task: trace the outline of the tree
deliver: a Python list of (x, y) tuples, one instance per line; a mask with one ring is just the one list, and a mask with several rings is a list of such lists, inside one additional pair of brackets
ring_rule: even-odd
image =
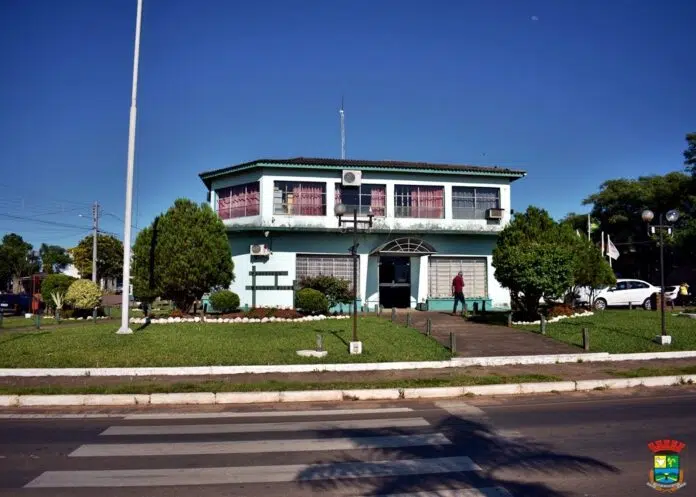
[(68, 265), (72, 262), (70, 255), (67, 252), (65, 248), (55, 245), (48, 245), (44, 243), (40, 246), (39, 253), (43, 272), (50, 274), (59, 273)]
[(0, 261), (3, 267), (0, 271), (0, 275), (3, 279), (3, 286), (7, 287), (10, 280), (12, 281), (13, 292), (18, 293), (22, 291), (19, 279), (23, 277), (29, 276), (39, 271), (40, 267), (38, 256), (33, 251), (33, 246), (29, 243), (24, 241), (22, 237), (14, 233), (4, 235), (0, 248)]
[(136, 238), (133, 253), (133, 281), (135, 294), (150, 298), (157, 296), (172, 300), (180, 311), (187, 312), (195, 300), (200, 298), (208, 292), (229, 287), (234, 278), (234, 269), (227, 234), (223, 223), (207, 203), (199, 205), (187, 199), (178, 199), (168, 211), (154, 220), (151, 226), (141, 231)]
[(591, 306), (594, 299), (595, 290), (603, 286), (616, 284), (616, 278), (612, 269), (608, 262), (602, 254), (600, 249), (595, 244), (583, 237), (578, 237), (576, 243), (574, 250), (573, 281), (573, 286), (571, 295), (575, 295), (579, 288), (586, 287), (590, 289), (589, 302)]
[(53, 300), (51, 294), (56, 293), (66, 295), (69, 288), (76, 279), (66, 274), (50, 274), (42, 281), (41, 288), (41, 293), (42, 299), (46, 304), (47, 306), (52, 307)]
[[(122, 242), (113, 236), (108, 235), (98, 234), (97, 239), (97, 274), (98, 278), (117, 278), (122, 275), (123, 265), (123, 246)], [(81, 240), (76, 247), (69, 250), (73, 259), (73, 263), (83, 278), (91, 279), (92, 273), (93, 249), (93, 235), (89, 235)]]
[(493, 251), (493, 264), (496, 279), (505, 287), (509, 289), (515, 303), (520, 309), (526, 319), (537, 320), (539, 303), (541, 297), (558, 298), (573, 284), (574, 259), (573, 252), (574, 244), (573, 237), (577, 236), (569, 226), (556, 223), (545, 210), (531, 206), (523, 213), (518, 213), (499, 235), (496, 246)]
[[(677, 264), (678, 260), (688, 261), (696, 257), (696, 246), (692, 243), (696, 236), (696, 182), (693, 178), (682, 172), (672, 172), (664, 175), (643, 176), (636, 179), (615, 179), (604, 182), (600, 187), (600, 191), (586, 198), (583, 203), (592, 205), (592, 216), (599, 220), (603, 232), (611, 236), (612, 242), (627, 249), (615, 263), (615, 271), (625, 277), (636, 277), (655, 282), (658, 276), (659, 264), (659, 248), (641, 218), (642, 210), (651, 209), (656, 216), (671, 209), (678, 209), (681, 216), (675, 226), (675, 236), (666, 238), (666, 267)], [(598, 232), (595, 232), (595, 241), (599, 243)]]
[(687, 167), (685, 168), (694, 176), (696, 176), (696, 132), (691, 132), (686, 135), (687, 147), (683, 154), (685, 159), (684, 163)]

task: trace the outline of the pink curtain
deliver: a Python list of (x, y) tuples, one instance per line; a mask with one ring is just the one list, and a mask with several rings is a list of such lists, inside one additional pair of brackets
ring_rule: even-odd
[(440, 187), (418, 186), (413, 188), (411, 196), (412, 200), (412, 214), (419, 218), (442, 218), (444, 205), (444, 189)]
[(386, 198), (386, 194), (385, 187), (373, 187), (371, 191), (371, 208), (373, 215), (378, 216), (385, 216)]
[(260, 200), (259, 187), (258, 183), (247, 184), (218, 190), (218, 215), (223, 219), (230, 219), (248, 216), (257, 215), (260, 213)]
[(294, 186), (293, 191), (294, 200), (292, 214), (301, 215), (310, 215), (319, 216), (324, 215), (324, 193), (322, 185), (303, 184)]

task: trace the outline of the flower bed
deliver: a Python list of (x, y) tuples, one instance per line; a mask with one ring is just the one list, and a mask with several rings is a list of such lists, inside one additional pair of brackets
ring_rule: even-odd
[[(150, 324), (192, 323), (206, 323), (219, 324), (244, 323), (295, 322), (318, 321), (330, 319), (350, 319), (349, 315), (328, 316), (322, 315), (306, 316), (291, 318), (273, 317), (253, 318), (237, 316), (233, 318), (227, 317), (212, 318), (210, 317), (183, 317), (155, 318), (150, 320)], [(130, 318), (130, 323), (137, 324), (146, 324), (146, 318)]]
[[(546, 320), (547, 323), (552, 323), (560, 321), (564, 319), (582, 317), (588, 317), (593, 315), (594, 313), (590, 311), (581, 311), (583, 312), (578, 312), (571, 315), (558, 315), (553, 317)], [(542, 324), (540, 320), (530, 322), (524, 321), (520, 321), (514, 322), (511, 324), (520, 325), (537, 325)]]

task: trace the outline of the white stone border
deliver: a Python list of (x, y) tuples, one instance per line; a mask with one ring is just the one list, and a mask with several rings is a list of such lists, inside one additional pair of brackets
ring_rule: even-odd
[[(664, 376), (633, 378), (508, 384), (455, 387), (333, 390), (265, 392), (226, 392), (170, 393), (102, 395), (6, 395), (0, 396), (0, 407), (96, 406), (185, 405), (217, 405), (295, 402), (328, 402), (364, 400), (383, 400), (453, 398), (468, 396), (512, 395), (617, 389), (640, 387), (663, 387), (687, 384), (693, 384), (696, 380), (696, 375), (685, 375), (681, 376)], [(11, 413), (2, 417), (12, 417)]]
[[(561, 315), (550, 318), (545, 321), (548, 323), (554, 323), (560, 321), (564, 319), (584, 317), (588, 317), (594, 315), (594, 312), (590, 311), (585, 311), (569, 315), (571, 316), (565, 315)], [(517, 322), (513, 322), (512, 324), (519, 325), (537, 325), (541, 324), (541, 319), (536, 321), (530, 322), (521, 321)]]
[(96, 368), (0, 368), (0, 377), (54, 377), (58, 376), (75, 377), (86, 376), (105, 377), (122, 376), (126, 377), (149, 376), (204, 376), (276, 373), (349, 372), (437, 369), (455, 368), (479, 366), (531, 365), (588, 362), (610, 362), (696, 358), (696, 351), (672, 351), (666, 352), (619, 354), (597, 353), (549, 355), (508, 356), (457, 358), (446, 361), (404, 362), (321, 364), (222, 366), (169, 367)]
[[(253, 318), (244, 317), (230, 318), (226, 318), (192, 317), (187, 318), (175, 317), (149, 319), (150, 324), (176, 324), (180, 323), (225, 324), (236, 324), (261, 323), (296, 322), (319, 321), (330, 319), (349, 319), (351, 315), (339, 315), (335, 316), (317, 315), (315, 316), (305, 316), (298, 318), (281, 318), (275, 317)], [(144, 324), (148, 321), (144, 317), (140, 318), (130, 317), (129, 322), (133, 324)]]

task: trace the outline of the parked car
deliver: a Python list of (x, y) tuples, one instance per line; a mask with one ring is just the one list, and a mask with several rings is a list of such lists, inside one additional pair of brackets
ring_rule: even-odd
[(9, 314), (20, 315), (31, 312), (31, 296), (24, 294), (0, 294), (0, 311), (4, 314)]
[(679, 286), (669, 286), (665, 287), (665, 302), (669, 302), (674, 300), (677, 298), (679, 291)]
[(597, 293), (593, 302), (593, 307), (599, 311), (607, 307), (635, 305), (644, 307), (649, 310), (652, 306), (651, 298), (653, 294), (660, 293), (661, 289), (644, 281), (635, 279), (618, 279), (616, 285), (602, 289)]

